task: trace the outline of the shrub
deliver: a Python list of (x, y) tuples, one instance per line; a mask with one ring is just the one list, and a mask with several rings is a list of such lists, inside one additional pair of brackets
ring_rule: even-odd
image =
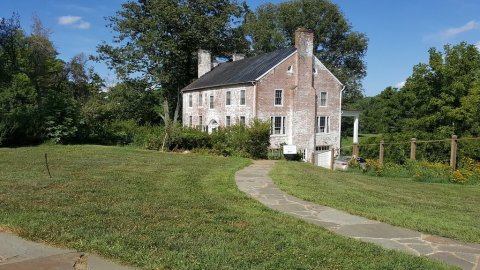
[(271, 125), (269, 121), (263, 121), (255, 119), (250, 123), (250, 127), (247, 130), (247, 134), (246, 151), (250, 156), (252, 158), (256, 159), (263, 158), (267, 158), (268, 152), (268, 148), (270, 144), (270, 133)]
[(209, 134), (200, 130), (201, 129), (185, 127), (176, 126), (172, 128), (168, 137), (168, 146), (170, 150), (182, 149), (187, 150), (191, 150), (195, 148), (211, 148), (211, 140)]
[(145, 126), (140, 126), (135, 130), (131, 144), (135, 146), (150, 150), (160, 150), (162, 146), (165, 139), (165, 128), (162, 126), (152, 126), (149, 125)]
[(451, 171), (450, 167), (446, 164), (439, 162), (430, 162), (422, 160), (422, 161), (415, 162), (410, 165), (412, 166), (413, 178), (417, 181), (423, 182), (438, 183), (449, 183), (451, 180), (451, 175), (450, 171)]
[(376, 174), (375, 175), (379, 176), (383, 176), (384, 172), (384, 167), (378, 160), (370, 159), (366, 159), (366, 160), (365, 172), (369, 172), (371, 171)]

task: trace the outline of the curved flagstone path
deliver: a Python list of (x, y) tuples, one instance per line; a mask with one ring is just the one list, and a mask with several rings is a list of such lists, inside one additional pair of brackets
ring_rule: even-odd
[(289, 195), (278, 188), (268, 175), (275, 161), (255, 161), (252, 165), (237, 172), (235, 178), (237, 185), (241, 190), (268, 207), (302, 219), (325, 228), (333, 232), (360, 240), (373, 243), (385, 248), (405, 251), (420, 256), (425, 256), (437, 259), (452, 265), (471, 270), (480, 270), (480, 245), (464, 243), (446, 238), (425, 234), (411, 230), (397, 227), (376, 221), (353, 215), (328, 207), (308, 202)]

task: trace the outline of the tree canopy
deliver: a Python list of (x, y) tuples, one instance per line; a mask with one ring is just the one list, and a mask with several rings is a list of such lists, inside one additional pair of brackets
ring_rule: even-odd
[(412, 75), (408, 78), (404, 87), (400, 89), (387, 88), (377, 96), (363, 102), (362, 106), (364, 110), (364, 125), (367, 131), (376, 133), (395, 132), (423, 132), (434, 133), (446, 138), (452, 134), (480, 136), (480, 106), (480, 52), (476, 46), (463, 42), (455, 46), (446, 45), (443, 52), (433, 48), (429, 50), (429, 64), (421, 63), (414, 67)]
[(367, 39), (365, 35), (354, 31), (338, 7), (327, 0), (315, 0), (291, 1), (278, 4), (267, 4), (252, 12), (245, 3), (240, 3), (234, 0), (204, 0), (200, 1), (186, 0), (138, 0), (123, 4), (122, 9), (108, 19), (109, 25), (117, 34), (111, 45), (105, 42), (98, 47), (99, 55), (97, 59), (106, 61), (122, 78), (141, 77), (153, 88), (157, 89), (161, 94), (162, 102), (161, 115), (165, 122), (169, 122), (174, 108), (173, 121), (177, 118), (179, 111), (179, 91), (197, 77), (197, 50), (201, 48), (211, 51), (214, 56), (230, 59), (232, 53), (260, 54), (292, 45), (294, 31), (299, 27), (305, 27), (313, 30), (315, 34), (315, 54), (347, 87), (345, 93), (346, 103), (362, 97), (361, 80), (366, 74), (363, 58), (367, 48)]
[(85, 97), (90, 95), (90, 92), (99, 92), (98, 75), (92, 80), (93, 74), (87, 75), (83, 67), (85, 63), (82, 57), (75, 58), (68, 64), (57, 58), (57, 53), (52, 43), (49, 39), (50, 30), (44, 27), (39, 19), (35, 17), (31, 32), (28, 36), (20, 26), (20, 20), (18, 14), (13, 14), (11, 18), (0, 18), (0, 145), (22, 145), (40, 142), (47, 139), (51, 139), (57, 142), (68, 142), (79, 136), (82, 119), (80, 117), (81, 104), (85, 103)]
[(256, 54), (267, 52), (288, 46), (294, 46), (294, 32), (300, 26), (314, 31), (314, 53), (346, 87), (344, 94), (344, 102), (350, 103), (355, 101), (363, 96), (361, 81), (366, 74), (366, 65), (363, 59), (367, 49), (368, 40), (365, 34), (353, 31), (352, 27), (340, 10), (338, 6), (327, 0), (295, 0), (274, 4), (268, 3), (258, 7), (255, 11), (248, 13), (245, 28), (246, 33)]
[(109, 25), (117, 34), (113, 41), (113, 45), (105, 43), (99, 46), (99, 60), (106, 60), (109, 65), (117, 71), (121, 78), (141, 77), (151, 88), (160, 90), (163, 106), (160, 111), (165, 123), (170, 121), (170, 108), (175, 108), (175, 114), (172, 121), (176, 121), (179, 111), (179, 91), (195, 78), (197, 73), (197, 50), (201, 48), (209, 50), (216, 56), (226, 56), (235, 51), (244, 51), (248, 46), (237, 26), (240, 21), (243, 9), (237, 2), (229, 0), (179, 0), (175, 1), (165, 0), (141, 1), (131, 1), (122, 5), (122, 9), (108, 19)]

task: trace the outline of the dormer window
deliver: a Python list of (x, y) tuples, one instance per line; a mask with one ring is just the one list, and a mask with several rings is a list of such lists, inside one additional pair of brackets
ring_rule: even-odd
[(293, 73), (293, 66), (291, 65), (289, 66), (288, 67), (287, 72), (289, 73)]

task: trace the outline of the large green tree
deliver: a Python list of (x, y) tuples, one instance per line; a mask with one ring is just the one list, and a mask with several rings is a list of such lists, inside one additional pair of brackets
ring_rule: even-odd
[(243, 7), (233, 0), (139, 0), (125, 3), (115, 16), (109, 17), (109, 25), (117, 34), (113, 41), (113, 45), (105, 43), (99, 46), (99, 60), (106, 60), (110, 67), (114, 68), (121, 79), (140, 78), (148, 83), (148, 89), (157, 89), (161, 94), (162, 104), (160, 114), (166, 124), (177, 120), (180, 111), (180, 90), (196, 78), (197, 66), (197, 50), (201, 48), (209, 50), (216, 56), (227, 56), (230, 52), (243, 51), (247, 48), (247, 43), (241, 31), (237, 26), (242, 18)]
[(351, 103), (357, 100), (363, 96), (361, 81), (367, 73), (364, 58), (367, 48), (368, 40), (365, 34), (353, 31), (351, 26), (337, 5), (328, 0), (293, 0), (275, 4), (268, 3), (259, 7), (253, 12), (249, 12), (246, 18), (246, 23), (244, 27), (255, 53), (264, 53), (294, 44), (294, 32), (300, 26), (314, 31), (314, 53), (346, 86), (344, 93), (344, 102)]
[(416, 65), (413, 69), (412, 75), (408, 78), (404, 87), (398, 90), (388, 88), (368, 102), (363, 104), (364, 114), (367, 128), (372, 132), (382, 133), (387, 132), (426, 132), (436, 134), (440, 137), (447, 137), (452, 134), (480, 136), (479, 122), (480, 116), (479, 104), (480, 96), (480, 52), (476, 46), (463, 42), (455, 46), (445, 45), (443, 52), (433, 48), (429, 50), (429, 62)]
[(20, 26), (19, 16), (15, 14), (10, 18), (0, 18), (0, 145), (21, 145), (40, 142), (46, 139), (52, 139), (59, 142), (72, 140), (76, 136), (79, 119), (78, 102), (73, 93), (75, 82), (68, 79), (70, 71), (66, 67), (65, 62), (58, 58), (53, 43), (49, 40), (50, 30), (42, 25), (41, 21), (37, 17), (33, 18), (33, 26), (30, 34), (26, 34)]

